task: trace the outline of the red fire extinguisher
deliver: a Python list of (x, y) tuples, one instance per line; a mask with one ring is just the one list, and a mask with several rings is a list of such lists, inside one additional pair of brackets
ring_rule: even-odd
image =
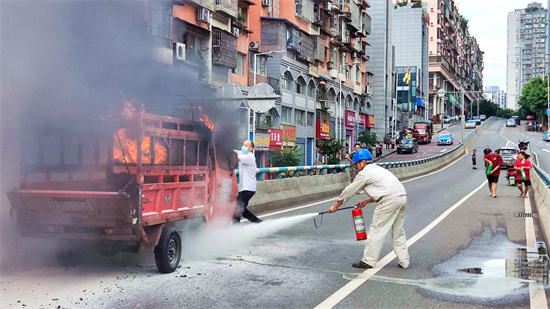
[(352, 213), (356, 235), (356, 237), (358, 241), (367, 239), (367, 234), (365, 230), (365, 226), (362, 211), (360, 208), (355, 207), (352, 211)]

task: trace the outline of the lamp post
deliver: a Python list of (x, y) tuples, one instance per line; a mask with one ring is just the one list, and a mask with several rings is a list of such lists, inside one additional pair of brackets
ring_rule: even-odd
[(362, 62), (354, 62), (352, 63), (339, 65), (339, 70), (338, 74), (339, 82), (339, 102), (338, 107), (336, 110), (336, 123), (337, 135), (337, 139), (340, 140), (342, 139), (342, 123), (340, 119), (339, 115), (342, 111), (342, 85), (343, 81), (340, 77), (340, 71), (342, 71), (342, 67), (347, 66), (355, 65), (358, 64), (362, 64)]
[[(260, 55), (271, 55), (275, 53), (285, 53), (286, 51), (287, 50), (282, 50), (280, 51), (272, 51), (260, 53), (255, 53), (254, 56), (254, 68), (253, 85), (256, 85), (256, 81), (257, 63), (257, 56)], [(253, 124), (252, 123), (253, 128), (253, 132), (251, 140), (254, 142), (255, 136), (255, 119), (256, 113), (254, 110), (254, 115), (252, 120)], [(250, 135), (251, 130), (250, 129), (250, 107), (246, 110), (248, 110), (248, 126), (247, 135)]]

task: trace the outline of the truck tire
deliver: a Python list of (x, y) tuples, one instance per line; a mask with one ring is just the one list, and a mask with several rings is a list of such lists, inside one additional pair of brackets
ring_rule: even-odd
[(174, 227), (171, 226), (164, 228), (160, 237), (159, 242), (154, 251), (155, 255), (155, 259), (156, 265), (159, 271), (163, 273), (169, 273), (174, 272), (177, 268), (179, 264), (181, 256), (181, 237), (178, 232)]

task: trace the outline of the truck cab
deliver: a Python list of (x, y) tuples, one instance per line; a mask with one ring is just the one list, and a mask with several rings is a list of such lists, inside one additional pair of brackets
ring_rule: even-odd
[(433, 125), (431, 121), (422, 121), (418, 122), (415, 122), (413, 126), (413, 138), (415, 138), (418, 142), (419, 143), (423, 143), (427, 144), (431, 142), (431, 140), (433, 133)]

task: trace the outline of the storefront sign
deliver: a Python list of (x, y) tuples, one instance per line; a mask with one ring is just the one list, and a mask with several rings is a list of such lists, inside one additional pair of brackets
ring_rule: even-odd
[(345, 126), (350, 127), (354, 127), (356, 123), (356, 115), (354, 111), (350, 111), (346, 110), (345, 113)]
[(283, 141), (286, 142), (295, 142), (296, 140), (296, 127), (294, 126), (285, 125), (281, 125), (281, 128), (283, 132)]
[(258, 151), (265, 151), (269, 150), (270, 142), (270, 136), (269, 134), (261, 133), (256, 133), (255, 140), (254, 138), (255, 150)]
[(325, 122), (317, 121), (317, 132), (316, 137), (324, 140), (331, 139), (330, 132), (330, 123)]
[(274, 150), (280, 150), (282, 147), (283, 141), (283, 137), (282, 139), (283, 132), (282, 130), (274, 129), (270, 129), (268, 130), (269, 138), (269, 149)]
[(375, 126), (375, 116), (373, 115), (367, 114), (366, 116), (366, 120), (365, 127), (368, 128), (374, 128)]
[(366, 123), (366, 115), (360, 114), (360, 124), (365, 125)]

